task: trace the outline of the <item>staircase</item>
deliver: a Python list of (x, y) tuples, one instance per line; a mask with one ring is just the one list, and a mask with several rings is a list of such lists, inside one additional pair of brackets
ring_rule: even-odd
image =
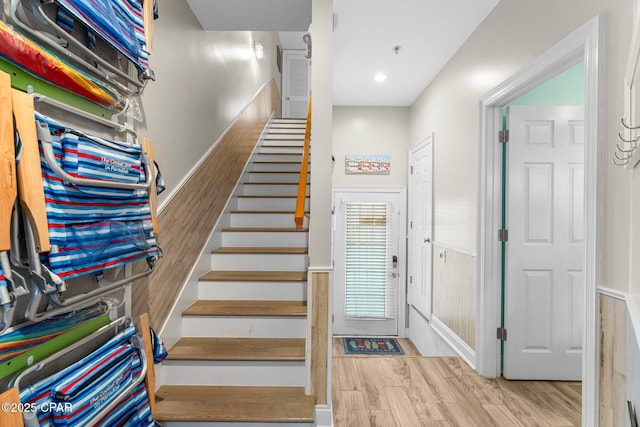
[(296, 230), (294, 220), (294, 212), (306, 120), (274, 119), (248, 165), (247, 178), (239, 187), (230, 203), (231, 209), (227, 223), (220, 231), (220, 246), (211, 252), (211, 271), (200, 277), (197, 301), (182, 312), (183, 337), (172, 346), (162, 368), (164, 384), (156, 393), (156, 420), (166, 427), (193, 426), (313, 426), (315, 403), (313, 397), (305, 395), (306, 373), (305, 361), (307, 326), (306, 288), (308, 261), (308, 229)]

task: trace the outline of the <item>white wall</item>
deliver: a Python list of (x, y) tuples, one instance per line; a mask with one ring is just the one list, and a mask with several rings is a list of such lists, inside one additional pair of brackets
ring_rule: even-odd
[[(279, 40), (276, 32), (204, 32), (184, 0), (159, 0), (159, 19), (155, 21), (151, 59), (151, 67), (156, 73), (156, 82), (150, 82), (142, 97), (142, 106), (145, 122), (142, 126), (148, 130), (139, 132), (143, 136), (148, 135), (153, 141), (154, 155), (162, 170), (168, 190), (160, 196), (160, 203), (166, 200), (237, 115), (252, 99), (263, 85), (274, 77), (280, 82), (276, 64), (276, 46)], [(254, 39), (263, 43), (265, 56), (259, 60), (253, 55), (252, 44)]]
[[(407, 186), (407, 173), (408, 149), (410, 144), (409, 135), (409, 109), (405, 107), (353, 107), (333, 106), (333, 154), (335, 158), (335, 164), (333, 174), (333, 185), (339, 187), (376, 187)], [(391, 160), (390, 175), (345, 175), (345, 155), (364, 155), (389, 155)]]
[(471, 36), (437, 77), (418, 98), (410, 110), (410, 140), (418, 140), (430, 132), (435, 132), (434, 156), (435, 238), (436, 242), (476, 252), (476, 234), (478, 143), (478, 126), (479, 98), (597, 14), (605, 14), (604, 87), (602, 158), (602, 283), (613, 288), (627, 289), (629, 272), (630, 173), (614, 166), (611, 161), (623, 108), (623, 77), (631, 36), (632, 0), (542, 0), (533, 2), (526, 0), (501, 1)]

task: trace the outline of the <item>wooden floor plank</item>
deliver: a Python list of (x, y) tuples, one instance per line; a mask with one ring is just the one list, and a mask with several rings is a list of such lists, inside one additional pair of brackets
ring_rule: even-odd
[(370, 426), (369, 417), (369, 413), (363, 396), (360, 392), (350, 391), (343, 391), (341, 395), (341, 401), (334, 415), (335, 419), (334, 423), (336, 427), (365, 427)]
[(183, 316), (278, 316), (282, 317), (297, 316), (306, 316), (307, 312), (306, 301), (248, 301), (244, 300), (240, 301), (230, 300), (199, 300), (182, 312)]
[(198, 360), (221, 361), (304, 361), (305, 355), (305, 338), (226, 338), (182, 337), (169, 350), (167, 360)]
[(363, 425), (382, 426), (465, 427), (469, 426), (488, 427), (505, 426), (576, 427), (581, 425), (580, 407), (581, 403), (580, 383), (570, 382), (516, 381), (483, 378), (470, 368), (460, 357), (422, 357), (417, 355), (379, 356), (344, 355), (341, 340), (334, 338), (332, 395), (334, 408), (339, 408), (335, 413), (334, 422), (336, 427), (353, 425), (347, 418), (349, 404), (365, 405), (369, 415), (368, 423), (363, 421)]

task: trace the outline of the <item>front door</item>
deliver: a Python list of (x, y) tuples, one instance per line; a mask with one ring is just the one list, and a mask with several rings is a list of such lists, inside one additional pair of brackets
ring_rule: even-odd
[(380, 335), (398, 335), (398, 301), (399, 283), (404, 262), (400, 249), (399, 240), (404, 211), (401, 205), (403, 198), (400, 192), (360, 192), (336, 191), (334, 195), (335, 217), (334, 251), (335, 273), (334, 308), (334, 334), (363, 336)]
[(507, 218), (508, 240), (506, 244), (505, 273), (506, 310), (505, 325), (507, 332), (504, 356), (504, 377), (511, 379), (554, 380), (581, 380), (583, 315), (585, 282), (584, 271), (585, 250), (584, 245), (584, 136), (583, 107), (575, 106), (542, 107), (538, 106), (510, 106), (508, 112), (509, 141), (507, 145)]
[(410, 169), (408, 198), (409, 202), (409, 267), (408, 302), (427, 319), (431, 318), (432, 302), (432, 227), (433, 161), (433, 135), (430, 136), (410, 149)]

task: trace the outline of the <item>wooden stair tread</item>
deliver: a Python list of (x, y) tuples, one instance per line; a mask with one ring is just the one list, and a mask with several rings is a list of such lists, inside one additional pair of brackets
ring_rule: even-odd
[(307, 281), (307, 272), (289, 271), (212, 271), (200, 277), (200, 280), (207, 281)]
[(245, 300), (198, 300), (182, 312), (183, 316), (266, 316), (293, 317), (306, 316), (307, 310), (306, 301), (287, 301)]
[(299, 229), (295, 228), (271, 227), (228, 227), (221, 230), (224, 232), (283, 232), (306, 232), (309, 230), (306, 228)]
[(219, 386), (170, 386), (164, 385), (156, 393), (156, 410), (153, 417), (159, 421), (228, 422), (288, 422), (313, 423), (315, 404), (313, 397), (305, 395), (303, 387), (259, 387), (251, 386), (247, 387)]
[[(293, 211), (271, 210), (234, 210), (229, 212), (232, 214), (283, 214), (294, 215), (295, 211)], [(305, 213), (310, 213), (309, 211), (305, 211)]]
[[(249, 198), (247, 199), (256, 198), (264, 198), (283, 199), (295, 199), (298, 197), (294, 195), (241, 195), (237, 197), (240, 198)], [(307, 194), (306, 198), (310, 198), (309, 194), (308, 196)]]
[(249, 174), (282, 174), (299, 175), (300, 173), (301, 172), (291, 171), (249, 171)]
[[(294, 186), (298, 186), (299, 182), (284, 182), (276, 181), (274, 182), (245, 182), (242, 184), (247, 185), (274, 185), (278, 186), (283, 185)], [(308, 186), (311, 183), (307, 183)]]
[(265, 160), (257, 160), (252, 163), (254, 164), (299, 164), (302, 162), (298, 161), (291, 161)]
[(304, 247), (221, 247), (213, 250), (212, 249), (212, 253), (225, 254), (308, 254), (308, 248)]
[[(274, 145), (268, 144), (264, 144), (260, 147), (263, 148), (285, 148), (289, 150), (291, 149), (295, 149), (299, 148), (302, 149), (302, 146), (300, 145), (278, 145), (272, 144)], [(284, 172), (279, 172), (282, 173)]]
[(167, 360), (189, 360), (212, 361), (305, 361), (305, 338), (225, 338), (193, 337), (183, 337), (171, 347), (168, 353)]

